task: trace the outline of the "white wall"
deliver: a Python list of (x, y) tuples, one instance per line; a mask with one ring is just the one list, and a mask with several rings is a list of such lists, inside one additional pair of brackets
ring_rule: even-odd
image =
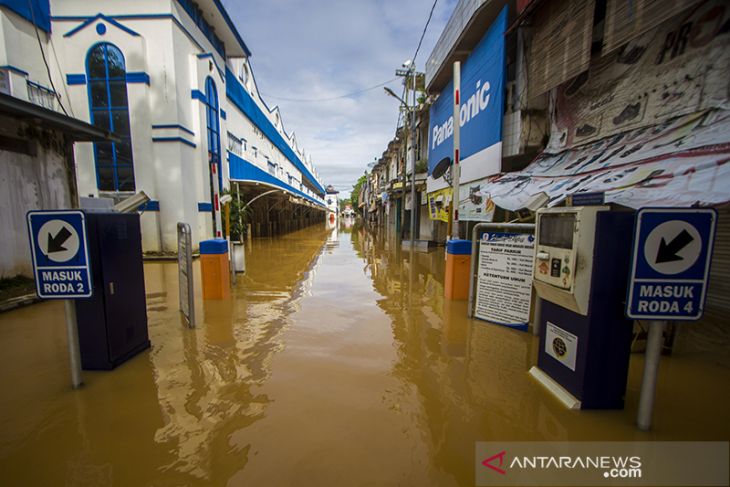
[[(35, 142), (33, 137), (26, 135), (22, 136), (33, 143), (37, 152), (35, 156), (14, 152), (0, 150), (0, 185), (3, 189), (0, 193), (0, 228), (5, 229), (0, 234), (0, 245), (4, 255), (0, 261), (0, 278), (12, 277), (19, 274), (32, 277), (32, 267), (26, 220), (26, 212), (30, 210), (43, 209), (71, 208), (70, 192), (68, 181), (69, 171), (66, 166), (63, 152), (66, 146), (62, 136), (50, 131), (44, 131), (40, 137), (41, 143)], [(24, 126), (8, 118), (0, 116), (0, 135), (17, 138), (21, 133), (25, 134)]]
[(331, 212), (337, 212), (338, 210), (338, 193), (327, 193), (325, 196), (325, 201), (327, 205), (328, 210)]
[[(191, 95), (193, 89), (205, 93), (205, 80), (210, 76), (215, 81), (220, 108), (226, 112), (228, 119), (219, 118), (224, 189), (228, 188), (227, 131), (246, 140), (248, 149), (243, 157), (268, 172), (267, 158), (277, 165), (276, 177), (288, 184), (287, 172), (295, 179), (293, 186), (298, 189), (303, 175), (272, 143), (256, 131), (250, 120), (229, 103), (226, 96), (225, 71), (227, 64), (236, 74), (243, 64), (248, 71), (247, 89), (264, 113), (322, 185), (308, 156), (298, 145), (292, 134), (286, 132), (278, 107), (269, 108), (260, 99), (248, 59), (224, 59), (175, 0), (147, 0), (143, 2), (128, 2), (120, 0), (51, 0), (52, 35), (40, 32), (54, 81), (71, 116), (90, 122), (88, 84), (67, 84), (67, 74), (86, 75), (86, 55), (92, 46), (100, 42), (109, 42), (121, 50), (125, 58), (127, 72), (140, 72), (149, 75), (151, 83), (127, 82), (136, 191), (143, 190), (154, 201), (159, 202), (159, 212), (147, 211), (142, 215), (143, 249), (147, 251), (176, 250), (176, 223), (183, 220), (192, 226), (194, 243), (212, 236), (212, 214), (198, 210), (198, 203), (212, 203), (209, 176), (205, 105)], [(14, 14), (1, 11), (0, 16), (0, 65), (14, 65), (28, 72), (29, 78), (45, 86), (50, 84), (38, 47), (33, 26)], [(92, 143), (78, 143), (75, 147), (79, 195), (112, 196), (98, 191)], [(148, 17), (107, 20), (111, 15), (148, 15)], [(95, 20), (76, 32), (70, 32), (100, 13), (107, 17)], [(167, 18), (151, 18), (150, 14), (173, 15), (177, 22)], [(19, 97), (26, 93), (24, 76), (13, 74), (24, 87)], [(185, 128), (152, 128), (158, 125), (179, 125)], [(200, 2), (201, 8), (215, 8), (211, 2)], [(95, 27), (102, 23), (107, 30), (100, 34)], [(316, 197), (304, 186), (304, 192), (323, 202), (324, 198)], [(253, 157), (252, 147), (258, 147), (258, 157)]]
[[(50, 81), (38, 46), (38, 42), (33, 25), (9, 10), (0, 10), (0, 66), (12, 66), (27, 72), (27, 76), (18, 72), (10, 71), (12, 87), (11, 95), (24, 100), (28, 100), (27, 80), (31, 81), (50, 89)], [(45, 32), (39, 31), (44, 50), (49, 50)]]

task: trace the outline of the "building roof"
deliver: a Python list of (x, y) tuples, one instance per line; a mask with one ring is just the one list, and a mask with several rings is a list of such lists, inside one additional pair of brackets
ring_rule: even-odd
[(432, 93), (440, 91), (452, 78), (452, 66), (454, 61), (464, 61), (489, 28), (494, 20), (505, 5), (509, 5), (509, 16), (511, 20), (514, 16), (515, 8), (515, 0), (460, 0), (440, 36), (426, 62), (425, 71), (425, 81), (427, 90)]
[(247, 117), (266, 137), (302, 174), (302, 182), (319, 195), (325, 194), (325, 189), (319, 182), (310, 169), (289, 144), (285, 138), (273, 124), (259, 105), (230, 69), (226, 66), (226, 94), (229, 101)]
[(37, 27), (46, 32), (51, 32), (50, 15), (50, 9), (49, 0), (0, 0), (0, 7), (6, 7)]
[(0, 93), (0, 114), (9, 115), (15, 118), (30, 122), (62, 132), (75, 141), (120, 141), (113, 133), (96, 127), (80, 120), (6, 94)]
[[(203, 17), (214, 29), (215, 33), (225, 45), (226, 55), (230, 57), (247, 57), (251, 56), (251, 52), (246, 45), (237, 29), (220, 0), (197, 0), (196, 2), (202, 11)], [(191, 3), (191, 0), (178, 0), (182, 4)]]

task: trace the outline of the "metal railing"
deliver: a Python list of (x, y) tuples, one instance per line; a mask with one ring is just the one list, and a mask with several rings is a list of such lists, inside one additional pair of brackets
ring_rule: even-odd
[(27, 79), (27, 92), (29, 101), (37, 105), (53, 110), (57, 110), (57, 94), (52, 90), (31, 81)]

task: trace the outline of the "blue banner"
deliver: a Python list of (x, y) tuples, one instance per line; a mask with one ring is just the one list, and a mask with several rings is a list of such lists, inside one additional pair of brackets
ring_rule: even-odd
[[(504, 37), (507, 21), (507, 7), (505, 6), (487, 32), (461, 67), (461, 101), (460, 115), (461, 137), (461, 161), (474, 154), (501, 141), (504, 97), (505, 47)], [(443, 89), (435, 103), (430, 107), (428, 173), (431, 174), (435, 165), (445, 157), (453, 157), (453, 79)]]

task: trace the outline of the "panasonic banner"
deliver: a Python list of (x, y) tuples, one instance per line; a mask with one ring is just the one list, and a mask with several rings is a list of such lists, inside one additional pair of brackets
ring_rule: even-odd
[[(484, 188), (485, 178), (501, 171), (502, 126), (504, 99), (505, 48), (504, 35), (507, 19), (507, 7), (504, 7), (485, 35), (475, 47), (461, 68), (461, 102), (460, 113), (461, 139), (461, 173), (459, 203), (460, 219), (491, 221), (494, 211), (494, 204)], [(453, 158), (453, 80), (444, 87), (435, 103), (430, 107), (429, 150), (429, 177), (435, 165), (445, 157)], [(450, 185), (443, 177), (438, 180), (428, 177), (428, 193), (436, 191)]]

